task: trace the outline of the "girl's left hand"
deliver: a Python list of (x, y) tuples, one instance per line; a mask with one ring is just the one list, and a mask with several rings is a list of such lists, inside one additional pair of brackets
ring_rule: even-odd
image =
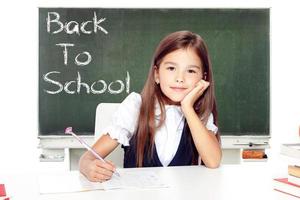
[(184, 98), (181, 102), (181, 105), (182, 109), (189, 108), (193, 107), (193, 106), (196, 101), (204, 92), (209, 86), (209, 82), (202, 80), (200, 80), (195, 86)]

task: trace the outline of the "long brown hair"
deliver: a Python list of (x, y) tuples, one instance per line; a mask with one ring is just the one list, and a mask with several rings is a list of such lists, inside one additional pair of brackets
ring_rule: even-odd
[[(197, 34), (187, 31), (179, 31), (167, 35), (159, 44), (154, 53), (151, 64), (147, 80), (141, 93), (142, 101), (136, 134), (136, 145), (137, 159), (136, 167), (142, 167), (143, 163), (144, 153), (148, 151), (148, 156), (152, 157), (153, 148), (156, 129), (160, 127), (165, 122), (165, 110), (164, 106), (165, 102), (164, 99), (166, 98), (162, 92), (159, 85), (155, 83), (155, 67), (159, 67), (164, 57), (168, 54), (176, 50), (190, 48), (194, 50), (201, 60), (203, 65), (202, 72), (204, 75), (204, 79), (210, 83), (210, 85), (201, 97), (200, 96), (194, 105), (194, 109), (202, 121), (206, 124), (210, 113), (212, 113), (214, 117), (214, 124), (217, 124), (217, 113), (214, 89), (214, 84), (210, 60), (207, 47), (202, 38)], [(157, 101), (161, 110), (160, 120), (158, 126), (156, 126), (155, 119), (155, 105)], [(219, 134), (218, 132), (216, 136), (220, 142)]]

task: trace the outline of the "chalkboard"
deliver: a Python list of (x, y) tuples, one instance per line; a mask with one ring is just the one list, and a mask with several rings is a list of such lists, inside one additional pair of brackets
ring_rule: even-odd
[(189, 30), (202, 36), (207, 43), (212, 62), (214, 78), (216, 85), (216, 97), (219, 116), (219, 128), (221, 135), (269, 135), (270, 81), (270, 32), (269, 9), (118, 9), (96, 8), (39, 8), (39, 136), (62, 135), (66, 126), (73, 126), (77, 133), (84, 135), (93, 135), (96, 106), (102, 102), (121, 102), (131, 91), (140, 92), (146, 79), (153, 53), (158, 43), (163, 37), (172, 32), (182, 30)]

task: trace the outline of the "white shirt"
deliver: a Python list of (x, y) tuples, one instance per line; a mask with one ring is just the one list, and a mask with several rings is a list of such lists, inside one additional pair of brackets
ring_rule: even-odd
[[(166, 118), (164, 124), (159, 128), (155, 134), (155, 143), (158, 156), (163, 166), (168, 166), (174, 157), (177, 151), (180, 141), (185, 119), (180, 106), (170, 105), (165, 105), (166, 114)], [(115, 139), (121, 144), (125, 146), (129, 146), (129, 141), (133, 135), (136, 131), (137, 127), (137, 123), (141, 104), (141, 98), (140, 94), (133, 92), (126, 97), (124, 101), (120, 104), (117, 110), (113, 115), (112, 119), (111, 126), (107, 127), (104, 132), (109, 134), (111, 138)], [(217, 134), (218, 128), (213, 122), (213, 116), (211, 113), (206, 124), (206, 128)], [(160, 109), (158, 103), (155, 107), (155, 114), (156, 124), (158, 124), (160, 117)]]

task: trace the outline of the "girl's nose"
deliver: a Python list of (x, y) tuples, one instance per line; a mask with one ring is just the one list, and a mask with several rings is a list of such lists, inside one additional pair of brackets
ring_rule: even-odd
[(180, 73), (178, 73), (176, 77), (176, 82), (179, 83), (183, 83), (184, 81), (183, 75)]
[(183, 80), (181, 79), (176, 79), (176, 82), (181, 83), (183, 83)]

